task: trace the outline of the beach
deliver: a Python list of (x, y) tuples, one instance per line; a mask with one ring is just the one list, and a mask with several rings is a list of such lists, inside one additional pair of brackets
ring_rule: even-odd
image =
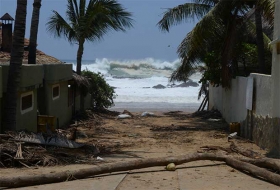
[[(104, 58), (102, 59), (83, 61), (82, 70), (88, 70), (97, 73), (101, 73), (108, 84), (114, 88), (115, 94), (114, 105), (108, 109), (118, 111), (128, 110), (134, 112), (139, 112), (148, 111), (152, 112), (159, 111), (178, 111), (178, 110), (190, 113), (197, 111), (202, 101), (203, 97), (198, 101), (198, 93), (201, 85), (199, 81), (201, 77), (201, 73), (196, 73), (191, 76), (189, 81), (184, 82), (176, 81), (170, 81), (170, 77), (173, 71), (176, 69), (180, 62), (178, 59), (173, 61), (159, 60), (151, 58), (136, 60), (112, 60)], [(75, 60), (63, 60), (67, 63), (72, 63), (75, 68)]]
[(192, 113), (198, 110), (200, 103), (188, 103), (190, 104), (184, 103), (176, 103), (158, 102), (115, 102), (115, 104), (113, 107), (109, 108), (109, 110), (123, 112), (121, 111), (127, 110), (131, 112), (161, 112), (178, 111), (182, 111), (188, 113)]

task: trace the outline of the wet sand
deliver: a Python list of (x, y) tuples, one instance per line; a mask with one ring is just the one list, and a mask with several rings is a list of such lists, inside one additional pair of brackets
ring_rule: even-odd
[(115, 106), (111, 107), (110, 110), (115, 111), (120, 111), (127, 110), (133, 112), (141, 112), (145, 111), (156, 112), (160, 112), (177, 111), (181, 111), (185, 112), (190, 113), (197, 111), (200, 105), (200, 103), (175, 103), (157, 102), (115, 102)]

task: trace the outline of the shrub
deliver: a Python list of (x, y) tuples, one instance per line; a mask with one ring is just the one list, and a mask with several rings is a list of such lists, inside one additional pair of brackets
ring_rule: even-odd
[(88, 92), (91, 94), (93, 108), (98, 109), (106, 108), (110, 107), (114, 105), (114, 101), (113, 100), (116, 96), (115, 92), (113, 87), (112, 87), (105, 81), (104, 76), (100, 73), (96, 73), (86, 70), (85, 70), (81, 72), (83, 76), (88, 78), (90, 83), (90, 87)]

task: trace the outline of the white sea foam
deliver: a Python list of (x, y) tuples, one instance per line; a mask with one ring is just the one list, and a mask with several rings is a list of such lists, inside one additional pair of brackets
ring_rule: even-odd
[[(115, 87), (115, 91), (117, 95), (115, 102), (152, 102), (181, 103), (192, 103), (196, 104), (200, 103), (197, 98), (198, 93), (200, 86), (196, 87), (175, 87), (171, 88), (170, 86), (169, 78), (172, 72), (177, 68), (180, 63), (180, 60), (175, 60), (172, 62), (157, 60), (150, 58), (139, 60), (111, 60), (105, 58), (101, 59), (97, 59), (94, 61), (83, 61), (82, 70), (87, 69), (94, 72), (100, 72), (105, 76), (106, 80), (111, 86)], [(194, 82), (198, 82), (201, 78), (201, 74), (197, 73), (190, 77)], [(161, 89), (155, 89), (151, 87), (158, 85), (159, 83), (167, 88)], [(180, 82), (176, 82), (173, 84), (180, 84)]]

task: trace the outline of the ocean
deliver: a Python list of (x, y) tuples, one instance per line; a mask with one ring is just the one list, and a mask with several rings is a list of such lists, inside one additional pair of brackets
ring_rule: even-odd
[[(199, 86), (177, 87), (184, 82), (170, 82), (169, 78), (172, 72), (177, 68), (180, 63), (179, 59), (172, 62), (157, 60), (150, 58), (139, 60), (112, 60), (104, 58), (102, 59), (97, 59), (93, 61), (82, 61), (82, 70), (86, 69), (95, 72), (99, 72), (103, 74), (108, 84), (114, 87), (117, 95), (115, 101), (114, 99), (115, 105), (110, 110), (122, 111), (125, 109), (129, 111), (178, 111), (193, 112), (197, 110), (202, 100), (198, 100), (198, 94), (200, 87), (199, 81), (201, 77), (201, 73), (196, 73), (189, 78)], [(74, 71), (76, 60), (63, 60), (67, 63), (72, 63)], [(152, 88), (158, 85), (162, 88)]]

